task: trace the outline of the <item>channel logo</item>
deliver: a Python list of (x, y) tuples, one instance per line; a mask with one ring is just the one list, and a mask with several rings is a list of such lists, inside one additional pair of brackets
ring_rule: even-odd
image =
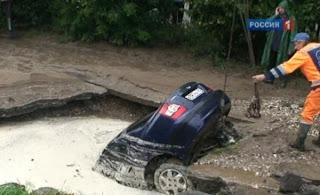
[(283, 30), (286, 31), (293, 31), (294, 29), (294, 20), (290, 19), (284, 19), (283, 22)]
[(249, 19), (247, 22), (247, 28), (251, 31), (292, 31), (294, 28), (294, 20), (290, 19)]

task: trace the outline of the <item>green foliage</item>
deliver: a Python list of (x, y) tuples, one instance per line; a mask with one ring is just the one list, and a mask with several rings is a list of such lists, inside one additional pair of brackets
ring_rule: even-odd
[(71, 195), (74, 193), (68, 193), (54, 189), (47, 189), (41, 192), (37, 191), (27, 192), (32, 190), (27, 190), (25, 186), (14, 183), (8, 183), (6, 184), (1, 185), (0, 190), (0, 195), (39, 195), (39, 193), (44, 193), (47, 195)]
[(236, 146), (235, 145), (231, 145), (226, 147), (220, 148), (216, 148), (211, 151), (211, 154), (215, 155), (228, 154), (234, 154), (236, 149)]
[[(175, 25), (171, 24), (170, 17), (179, 10), (171, 0), (44, 0), (40, 1), (24, 0), (14, 1), (12, 9), (13, 28), (33, 28), (46, 27), (56, 32), (63, 34), (65, 41), (71, 41), (80, 40), (85, 41), (104, 40), (119, 45), (141, 45), (150, 44), (155, 45), (162, 43), (172, 46), (180, 45), (185, 43), (189, 47), (191, 52), (199, 56), (210, 56), (215, 59), (222, 59), (226, 57), (231, 32), (232, 18), (235, 6), (239, 9), (238, 0), (185, 0), (192, 6), (191, 10), (186, 12), (192, 17), (192, 23), (186, 26), (181, 24)], [(307, 31), (316, 39), (315, 24), (319, 23), (320, 13), (320, 1), (308, 0), (303, 1), (295, 0), (288, 0), (295, 14), (299, 28), (298, 31)], [(234, 35), (232, 43), (232, 57), (247, 60), (247, 43), (244, 35), (240, 18), (237, 10), (235, 17)], [(249, 10), (250, 18), (267, 18), (274, 15), (275, 9), (280, 1), (249, 0)], [(252, 32), (252, 38), (254, 50), (257, 58), (261, 56), (265, 40), (265, 32)], [(0, 6), (0, 28), (6, 29), (6, 22), (4, 6)], [(2, 1), (1, 5), (5, 5)]]
[(205, 1), (201, 0), (192, 0), (192, 8), (189, 13), (193, 20), (193, 22), (189, 29), (189, 45), (193, 53), (200, 56), (205, 56), (209, 55), (213, 58), (217, 58), (217, 53), (220, 56), (225, 56), (227, 50), (231, 27), (232, 19), (233, 12), (234, 2), (230, 0), (229, 1), (209, 0)]
[[(245, 5), (241, 5), (235, 0), (225, 0), (221, 1), (215, 0), (192, 0), (191, 2), (193, 6), (190, 12), (193, 19), (193, 23), (191, 29), (189, 29), (189, 43), (192, 53), (201, 56), (211, 56), (215, 61), (220, 58), (226, 58), (229, 45), (234, 10), (236, 7), (235, 18), (235, 23), (232, 44), (232, 57), (242, 60), (247, 60), (247, 45), (241, 21), (239, 15), (239, 10)], [(267, 18), (274, 14), (274, 10), (278, 3), (277, 2), (260, 0), (252, 0), (248, 2), (250, 18)], [(259, 57), (263, 49), (265, 38), (265, 32), (251, 32), (254, 50), (255, 50)]]
[(15, 1), (13, 2), (12, 11), (12, 18), (14, 18), (14, 24), (19, 27), (20, 26), (25, 28), (26, 27), (35, 27), (51, 23), (51, 15), (49, 7), (51, 2), (51, 0), (43, 0), (39, 1), (27, 0), (18, 0), (20, 1)]
[(10, 184), (0, 188), (0, 195), (28, 195), (28, 193), (23, 186), (14, 185), (10, 185)]
[(86, 41), (99, 40), (105, 40), (120, 45), (136, 45), (150, 42), (152, 40), (161, 39), (160, 35), (168, 29), (167, 17), (174, 8), (171, 0), (120, 0), (98, 0), (94, 1), (90, 0), (85, 0), (79, 1), (71, 0), (55, 5), (55, 8), (61, 17), (56, 17), (55, 24), (56, 29), (61, 32), (62, 31), (71, 38), (69, 40), (82, 40)]
[(6, 26), (5, 12), (4, 11), (0, 9), (0, 28), (1, 30), (5, 28)]
[(296, 0), (294, 1), (295, 7), (299, 7), (299, 10), (296, 15), (299, 27), (299, 30), (302, 31), (310, 33), (311, 36), (313, 40), (315, 40), (320, 41), (320, 37), (316, 37), (315, 24), (316, 24), (320, 25), (320, 11), (319, 13), (320, 7), (320, 1), (308, 0), (303, 1), (303, 2)]

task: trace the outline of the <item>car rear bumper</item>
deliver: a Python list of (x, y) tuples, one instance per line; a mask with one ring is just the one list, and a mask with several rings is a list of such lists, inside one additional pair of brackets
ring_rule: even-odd
[(103, 152), (93, 169), (112, 179), (114, 179), (118, 182), (127, 186), (145, 189), (149, 188), (148, 187), (148, 186), (145, 179), (145, 168), (148, 162), (140, 161), (140, 166), (138, 166), (134, 163), (130, 162), (130, 160), (125, 156), (121, 155), (116, 152), (111, 151), (110, 149), (106, 148)]
[(153, 143), (145, 141), (135, 137), (130, 136), (123, 132), (120, 136), (116, 138), (111, 142), (108, 145), (103, 151), (101, 155), (93, 169), (94, 170), (100, 172), (106, 176), (115, 180), (120, 183), (128, 186), (140, 188), (145, 189), (149, 188), (149, 187), (146, 181), (146, 168), (151, 159), (155, 157), (160, 156), (166, 154), (173, 156), (175, 155), (171, 151), (181, 151), (185, 148), (181, 146), (172, 146), (164, 144)]

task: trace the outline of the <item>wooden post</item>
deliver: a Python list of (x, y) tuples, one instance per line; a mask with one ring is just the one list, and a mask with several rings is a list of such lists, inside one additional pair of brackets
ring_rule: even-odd
[(11, 15), (11, 8), (12, 4), (11, 0), (8, 0), (7, 3), (7, 18), (8, 30), (10, 34), (12, 31)]
[(11, 16), (12, 0), (0, 0), (0, 4), (2, 1), (5, 5), (6, 14), (7, 26), (7, 32), (8, 32), (6, 36), (10, 37), (9, 38), (13, 37), (12, 30), (13, 32), (12, 25), (12, 19), (11, 19), (12, 17)]
[(227, 58), (228, 62), (230, 59), (231, 51), (232, 47), (233, 31), (234, 31), (235, 19), (236, 10), (236, 6), (234, 6), (234, 8), (232, 22), (231, 30), (230, 35), (229, 44)]
[(238, 0), (237, 2), (239, 9), (239, 13), (241, 21), (245, 35), (247, 41), (248, 47), (249, 57), (250, 63), (255, 69), (256, 67), (254, 53), (253, 48), (251, 34), (249, 30), (248, 30), (246, 25), (249, 18), (249, 1), (247, 0)]

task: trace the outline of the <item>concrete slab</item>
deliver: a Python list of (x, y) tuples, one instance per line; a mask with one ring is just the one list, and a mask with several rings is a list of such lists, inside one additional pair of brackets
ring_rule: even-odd
[(59, 106), (76, 99), (89, 99), (94, 95), (103, 94), (107, 92), (106, 88), (86, 83), (81, 80), (63, 73), (49, 72), (38, 72), (26, 73), (15, 71), (2, 71), (0, 73), (0, 117), (9, 117), (26, 113), (31, 112), (37, 109), (53, 106)]

